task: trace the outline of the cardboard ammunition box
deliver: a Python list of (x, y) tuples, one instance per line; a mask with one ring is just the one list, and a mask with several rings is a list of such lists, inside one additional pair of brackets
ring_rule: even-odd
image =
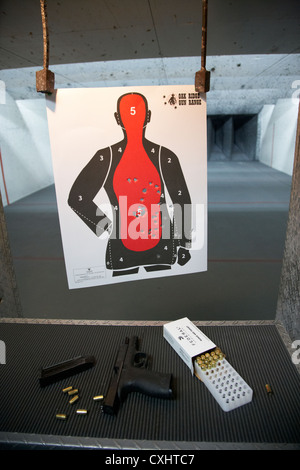
[(168, 323), (163, 326), (163, 336), (187, 365), (191, 371), (194, 375), (194, 366), (193, 362), (195, 357), (208, 351), (216, 347), (214, 343), (198, 328), (186, 317), (181, 319)]

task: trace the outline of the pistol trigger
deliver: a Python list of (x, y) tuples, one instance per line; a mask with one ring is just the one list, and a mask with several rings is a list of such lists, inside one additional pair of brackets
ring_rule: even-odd
[(134, 357), (134, 366), (137, 367), (142, 368), (147, 366), (148, 358), (147, 353), (137, 352)]

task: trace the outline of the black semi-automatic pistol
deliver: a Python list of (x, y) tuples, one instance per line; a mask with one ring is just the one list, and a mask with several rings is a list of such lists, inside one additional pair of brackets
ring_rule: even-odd
[(148, 361), (148, 357), (146, 353), (138, 351), (138, 339), (136, 335), (130, 338), (126, 338), (124, 343), (120, 347), (114, 367), (109, 388), (104, 400), (103, 407), (103, 412), (112, 415), (116, 414), (119, 406), (126, 398), (129, 393), (134, 392), (139, 392), (152, 397), (163, 398), (172, 398), (173, 394), (171, 386), (172, 374), (166, 374), (147, 370)]

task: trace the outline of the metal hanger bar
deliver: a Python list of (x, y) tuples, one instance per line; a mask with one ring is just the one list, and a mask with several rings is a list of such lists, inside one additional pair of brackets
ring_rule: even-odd
[(37, 92), (40, 92), (50, 94), (54, 92), (54, 79), (55, 81), (54, 73), (48, 69), (49, 63), (49, 43), (48, 26), (47, 9), (47, 5), (46, 0), (40, 0), (41, 12), (43, 32), (43, 70), (37, 71), (36, 74), (36, 88)]
[(210, 72), (206, 70), (206, 59), (207, 37), (207, 27), (208, 5), (208, 0), (202, 0), (202, 31), (201, 54), (201, 70), (195, 73), (195, 91), (202, 93), (208, 92), (210, 88)]

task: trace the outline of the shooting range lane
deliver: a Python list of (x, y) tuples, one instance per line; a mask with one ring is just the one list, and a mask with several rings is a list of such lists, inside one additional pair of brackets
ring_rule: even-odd
[[(0, 325), (1, 337), (6, 346), (6, 364), (0, 365), (0, 446), (6, 444), (23, 445), (27, 444), (48, 446), (67, 445), (73, 437), (78, 445), (88, 446), (90, 442), (103, 448), (103, 443), (124, 442), (132, 449), (135, 442), (143, 442), (143, 446), (159, 441), (170, 445), (175, 442), (192, 443), (245, 444), (285, 446), (290, 445), (300, 448), (300, 418), (299, 395), (300, 377), (275, 324), (239, 325), (201, 325), (200, 329), (226, 353), (226, 358), (253, 390), (252, 402), (227, 413), (223, 411), (204, 385), (192, 375), (188, 368), (163, 337), (163, 325), (103, 325), (96, 322), (88, 324), (67, 322), (11, 321), (3, 319)], [(93, 400), (94, 395), (106, 394), (119, 347), (126, 338), (137, 334), (140, 342), (139, 349), (150, 356), (150, 370), (173, 374), (175, 398), (171, 400), (155, 398), (132, 392), (120, 407), (117, 416), (104, 415), (101, 411), (101, 402)], [(40, 369), (82, 355), (94, 355), (97, 362), (95, 366), (88, 370), (43, 388), (39, 384)], [(79, 400), (74, 405), (69, 405), (69, 397), (61, 391), (69, 385), (79, 389)], [(88, 409), (87, 415), (76, 415), (76, 408)], [(56, 419), (56, 413), (64, 413), (68, 416), (66, 420)], [(273, 394), (266, 393), (266, 383), (271, 386)]]
[(147, 280), (103, 286), (99, 289), (81, 289), (75, 292), (68, 290), (54, 185), (50, 186), (6, 207), (5, 216), (24, 318), (40, 318), (114, 320), (174, 320), (186, 312), (191, 320), (273, 320), (276, 308), (290, 196), (291, 177), (257, 162), (208, 162), (208, 271), (203, 273)]

